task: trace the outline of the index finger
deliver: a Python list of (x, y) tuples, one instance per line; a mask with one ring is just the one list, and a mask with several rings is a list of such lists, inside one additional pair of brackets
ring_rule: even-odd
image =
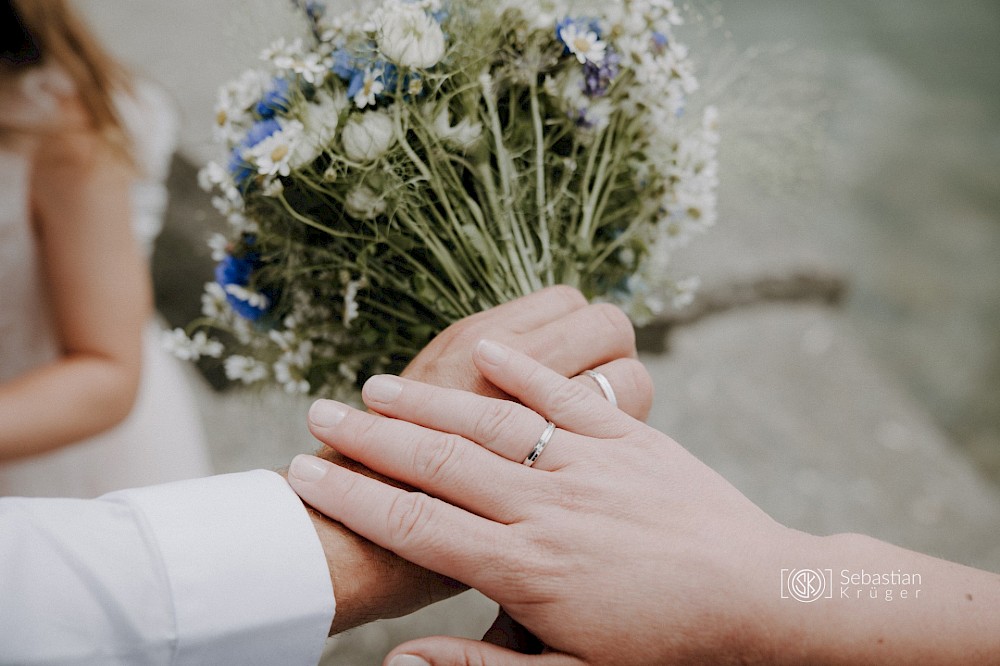
[(586, 299), (577, 289), (564, 285), (557, 285), (539, 290), (472, 316), (469, 321), (489, 319), (504, 323), (504, 327), (514, 333), (525, 333), (560, 319), (564, 316), (589, 305)]

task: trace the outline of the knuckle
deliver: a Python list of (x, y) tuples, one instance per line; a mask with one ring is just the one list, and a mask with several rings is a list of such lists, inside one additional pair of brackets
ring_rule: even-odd
[(579, 290), (568, 285), (556, 285), (546, 289), (547, 296), (569, 307), (585, 307), (587, 304), (587, 300)]
[(478, 643), (471, 645), (462, 645), (458, 663), (464, 666), (487, 666), (486, 656), (479, 650)]
[(419, 542), (427, 531), (426, 527), (431, 519), (432, 509), (431, 497), (415, 491), (401, 494), (394, 499), (389, 509), (387, 517), (387, 534), (390, 541), (395, 547), (412, 547)]
[(635, 350), (635, 330), (627, 315), (619, 308), (609, 303), (602, 303), (591, 306), (603, 325), (609, 332), (614, 340), (620, 345), (620, 349), (628, 351), (628, 355), (633, 355)]
[(378, 441), (381, 433), (381, 427), (384, 422), (384, 417), (363, 413), (358, 413), (359, 418), (351, 419), (351, 413), (345, 421), (345, 425), (353, 431), (353, 440), (359, 444), (370, 444)]
[(567, 380), (559, 384), (550, 395), (549, 402), (552, 414), (565, 414), (566, 412), (576, 410), (579, 406), (581, 402), (593, 398), (593, 393), (581, 383)]
[(448, 478), (452, 470), (457, 467), (461, 468), (462, 446), (463, 442), (457, 435), (447, 434), (442, 436), (434, 436), (429, 445), (415, 447), (415, 454), (414, 467), (423, 479), (433, 484), (439, 483)]
[(478, 418), (474, 430), (474, 437), (477, 443), (487, 445), (497, 442), (508, 429), (515, 416), (515, 404), (505, 400), (496, 400), (491, 402), (487, 408)]
[(461, 326), (452, 330), (448, 340), (450, 349), (460, 349), (458, 350), (472, 349), (482, 336), (482, 332), (474, 322), (470, 322), (463, 325), (462, 321), (452, 326)]

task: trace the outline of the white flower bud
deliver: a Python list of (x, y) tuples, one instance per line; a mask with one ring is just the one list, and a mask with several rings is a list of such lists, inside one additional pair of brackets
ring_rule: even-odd
[(378, 46), (387, 59), (405, 67), (420, 68), (430, 68), (440, 61), (445, 51), (445, 39), (440, 25), (422, 9), (412, 5), (400, 4), (392, 7), (381, 16), (378, 40)]
[(348, 158), (355, 161), (364, 162), (372, 161), (380, 157), (391, 147), (395, 140), (393, 120), (386, 113), (369, 111), (361, 114), (356, 114), (349, 119), (342, 131), (341, 138), (345, 153)]
[(369, 187), (361, 185), (350, 192), (347, 196), (345, 202), (345, 207), (348, 213), (353, 217), (364, 220), (373, 219), (386, 211), (386, 203), (384, 199), (377, 194)]
[(467, 150), (473, 146), (482, 135), (482, 123), (471, 121), (467, 118), (462, 118), (456, 125), (451, 125), (449, 117), (449, 111), (447, 107), (439, 112), (434, 121), (434, 130), (441, 140), (456, 147)]

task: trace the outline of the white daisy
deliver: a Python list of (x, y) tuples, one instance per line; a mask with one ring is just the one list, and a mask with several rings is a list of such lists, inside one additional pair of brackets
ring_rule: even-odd
[(379, 69), (366, 68), (363, 85), (354, 96), (353, 100), (358, 109), (363, 109), (367, 106), (374, 106), (376, 103), (376, 96), (382, 93), (384, 89), (384, 84), (382, 80), (383, 70)]
[(286, 176), (290, 174), (291, 164), (297, 153), (302, 147), (304, 130), (302, 123), (298, 121), (288, 121), (282, 125), (281, 131), (276, 132), (245, 151), (244, 155), (251, 163), (256, 164), (258, 174), (266, 176)]
[(605, 42), (601, 41), (595, 32), (588, 30), (582, 30), (573, 22), (560, 29), (560, 38), (572, 54), (576, 57), (580, 64), (585, 64), (589, 62), (600, 65), (604, 60), (607, 46)]

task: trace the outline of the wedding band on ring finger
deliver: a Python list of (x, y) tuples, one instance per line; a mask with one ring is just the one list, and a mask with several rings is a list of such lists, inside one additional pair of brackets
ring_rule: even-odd
[(548, 421), (546, 427), (532, 450), (524, 460), (523, 464), (529, 467), (533, 466), (535, 462), (541, 454), (549, 442), (555, 430), (556, 426), (552, 421)]
[(583, 373), (593, 379), (597, 384), (605, 397), (611, 405), (617, 408), (618, 404), (617, 398), (612, 386), (605, 375), (595, 370), (588, 370)]

